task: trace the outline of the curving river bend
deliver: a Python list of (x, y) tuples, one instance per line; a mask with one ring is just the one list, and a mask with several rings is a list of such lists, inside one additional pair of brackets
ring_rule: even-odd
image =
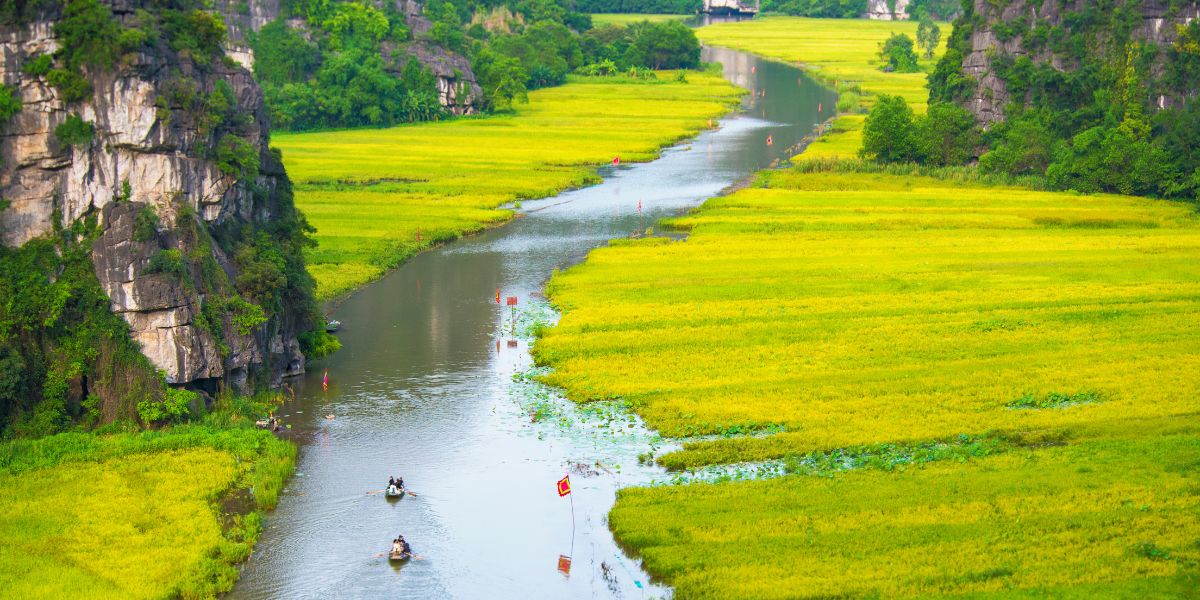
[[(537, 298), (552, 270), (580, 262), (589, 250), (692, 207), (781, 157), (834, 111), (835, 95), (792, 67), (726, 49), (705, 48), (703, 60), (723, 63), (726, 78), (756, 94), (746, 100), (744, 111), (722, 120), (719, 128), (670, 149), (654, 162), (604, 170), (604, 183), (521, 206), (525, 215), (509, 224), (422, 254), (345, 301), (332, 317), (342, 321), (342, 351), (309, 367), (309, 375), (294, 383), (298, 398), (281, 409), (302, 447), (298, 467), (231, 596), (235, 598), (633, 598), (669, 596), (670, 590), (648, 583), (645, 573), (616, 546), (605, 522), (616, 489), (662, 477), (660, 470), (636, 464), (652, 437), (639, 425), (565, 426), (531, 422), (528, 403), (546, 392), (513, 382), (513, 375), (531, 367), (526, 339), (508, 344), (509, 310), (495, 304), (495, 291), (519, 297), (523, 313), (538, 310)], [(378, 555), (402, 532), (422, 559), (395, 568)], [(366, 493), (382, 488), (390, 474), (401, 474), (418, 496), (394, 501)], [(573, 528), (571, 500), (558, 497), (554, 483), (570, 470), (575, 504)], [(560, 556), (571, 557), (569, 575), (560, 571)], [(322, 391), (321, 376), (329, 368), (330, 388)]]

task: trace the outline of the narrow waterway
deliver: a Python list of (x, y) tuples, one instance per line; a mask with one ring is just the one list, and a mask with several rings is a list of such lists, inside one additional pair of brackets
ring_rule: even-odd
[[(505, 226), (426, 253), (345, 301), (333, 317), (341, 321), (342, 352), (310, 367), (310, 375), (295, 383), (298, 398), (281, 409), (302, 447), (298, 467), (231, 596), (238, 598), (551, 598), (664, 597), (671, 592), (648, 583), (645, 573), (616, 546), (605, 522), (617, 488), (646, 482), (662, 473), (636, 463), (652, 438), (639, 424), (602, 415), (589, 420), (566, 409), (553, 418), (530, 418), (558, 401), (545, 390), (513, 378), (531, 367), (527, 339), (507, 332), (511, 311), (495, 303), (496, 290), (519, 299), (524, 320), (546, 312), (539, 295), (552, 271), (580, 262), (589, 250), (689, 208), (778, 159), (834, 111), (835, 96), (796, 69), (725, 49), (704, 49), (704, 60), (722, 62), (728, 79), (754, 92), (744, 112), (721, 120), (720, 127), (665, 152), (658, 161), (605, 171), (603, 184), (522, 205), (524, 216)], [(404, 534), (422, 559), (394, 567), (380, 555), (399, 532)], [(417, 496), (393, 501), (369, 493), (381, 489), (391, 474), (401, 474)], [(570, 471), (574, 494), (560, 499), (554, 483)], [(328, 367), (329, 390), (322, 390), (321, 377)]]

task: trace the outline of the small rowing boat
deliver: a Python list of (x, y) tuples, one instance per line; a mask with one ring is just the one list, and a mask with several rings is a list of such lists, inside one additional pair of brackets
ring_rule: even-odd
[(400, 488), (392, 486), (387, 489), (385, 493), (387, 498), (392, 499), (398, 499), (404, 496), (406, 491), (404, 488)]
[(389, 553), (389, 561), (396, 563), (401, 562), (408, 561), (412, 557), (411, 553), (407, 553), (402, 551), (393, 551)]

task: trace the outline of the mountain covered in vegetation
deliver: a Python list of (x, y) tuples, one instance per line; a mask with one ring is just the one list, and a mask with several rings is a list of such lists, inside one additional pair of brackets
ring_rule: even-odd
[(248, 391), (304, 370), (305, 355), (319, 355), (337, 344), (316, 328), (319, 316), (300, 248), (310, 244), (306, 222), (293, 206), (291, 187), (278, 154), (269, 148), (268, 117), (260, 90), (250, 73), (223, 53), (224, 23), (196, 1), (45, 0), (5, 3), (0, 9), (0, 135), (0, 434), (42, 435), (80, 423), (88, 427), (115, 421), (161, 424), (205, 409), (212, 396), (227, 391)]

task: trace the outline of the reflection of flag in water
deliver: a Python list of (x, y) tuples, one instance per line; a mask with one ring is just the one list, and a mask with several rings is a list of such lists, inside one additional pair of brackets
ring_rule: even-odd
[(326, 368), (324, 372), (322, 383), (323, 387), (327, 388), (328, 384), (328, 369)]
[(570, 557), (561, 554), (558, 560), (557, 570), (562, 573), (566, 576), (569, 577), (571, 565), (571, 557)]
[(560, 497), (566, 496), (571, 493), (571, 488), (569, 480), (569, 476), (565, 475), (564, 477), (557, 482), (557, 490)]
[(772, 146), (773, 144), (773, 136), (769, 135), (768, 136), (766, 140), (766, 145), (768, 146)]

